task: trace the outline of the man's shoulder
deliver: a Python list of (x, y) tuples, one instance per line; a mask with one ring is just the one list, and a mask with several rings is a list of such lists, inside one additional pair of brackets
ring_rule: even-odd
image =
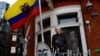
[(56, 34), (52, 35), (54, 36), (58, 35)]

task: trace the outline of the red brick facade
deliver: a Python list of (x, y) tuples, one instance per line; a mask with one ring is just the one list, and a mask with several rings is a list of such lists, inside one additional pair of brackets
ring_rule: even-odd
[[(89, 32), (88, 27), (88, 26), (84, 23), (85, 27), (86, 38), (87, 42), (88, 49), (92, 50), (91, 51), (92, 56), (100, 56), (100, 54), (95, 53), (95, 49), (100, 49), (100, 44), (99, 46), (100, 40), (99, 42), (100, 38), (100, 28), (99, 30), (100, 26), (100, 19), (99, 21), (100, 15), (99, 16), (100, 12), (100, 8), (99, 3), (100, 5), (99, 0), (91, 0), (92, 5), (93, 3), (93, 8), (91, 10), (87, 10), (85, 6), (85, 4), (87, 0), (82, 0), (81, 3), (82, 7), (82, 11), (84, 22), (86, 22), (84, 21), (89, 20), (91, 23), (91, 32)], [(98, 14), (98, 16), (93, 19), (91, 16), (92, 11), (93, 12), (97, 12)]]
[[(99, 16), (100, 12), (100, 1), (98, 0), (90, 0), (93, 5), (93, 8), (91, 10), (87, 10), (87, 7), (86, 9), (85, 5), (87, 1), (88, 0), (64, 0), (66, 1), (59, 2), (54, 4), (54, 8), (61, 7), (61, 6), (74, 5), (80, 4), (82, 9), (83, 23), (84, 21), (85, 32), (87, 44), (87, 48), (91, 50), (91, 52), (92, 56), (100, 56), (100, 54), (95, 53), (95, 49), (100, 49), (100, 14)], [(35, 51), (34, 53), (35, 48), (34, 50), (35, 44), (35, 19), (32, 19), (28, 21), (25, 26), (25, 33), (29, 23), (31, 26), (30, 32), (29, 33), (30, 37), (28, 45), (28, 51), (27, 56), (34, 56)], [(91, 23), (91, 31), (90, 33), (88, 27), (85, 23), (86, 19), (87, 21), (88, 19)], [(93, 12), (97, 12), (98, 14), (98, 16), (93, 19), (91, 16), (92, 11)], [(48, 7), (43, 7), (42, 10), (43, 12), (48, 10)]]

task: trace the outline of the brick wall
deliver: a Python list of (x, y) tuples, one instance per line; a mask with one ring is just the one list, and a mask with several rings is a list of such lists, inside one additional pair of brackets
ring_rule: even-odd
[[(84, 22), (85, 23), (86, 20), (89, 20), (91, 23), (90, 28), (91, 26), (91, 32), (89, 32), (88, 26), (85, 24), (84, 24), (85, 26), (86, 37), (87, 41), (88, 49), (92, 50), (91, 51), (92, 56), (100, 56), (100, 54), (95, 53), (95, 49), (100, 49), (100, 40), (99, 42), (100, 38), (100, 14), (99, 16), (100, 12), (100, 5), (99, 7), (100, 3), (99, 4), (100, 1), (98, 0), (90, 0), (93, 5), (93, 8), (91, 10), (87, 10), (87, 7), (86, 9), (85, 4), (87, 0), (81, 0), (82, 8), (82, 10)], [(92, 11), (93, 12), (97, 12), (98, 14), (98, 16), (93, 19), (91, 16)]]
[(25, 25), (25, 35), (28, 28), (29, 24), (31, 25), (30, 30), (28, 35), (31, 37), (27, 40), (30, 41), (28, 43), (27, 56), (34, 56), (35, 51), (34, 53), (35, 48), (34, 50), (35, 46), (35, 19), (33, 18), (28, 21), (27, 22)]

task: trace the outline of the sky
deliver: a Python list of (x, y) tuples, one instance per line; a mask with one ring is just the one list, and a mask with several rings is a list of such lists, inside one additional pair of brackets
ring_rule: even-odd
[(0, 0), (0, 2), (6, 2), (10, 4), (10, 6), (16, 2), (18, 0)]

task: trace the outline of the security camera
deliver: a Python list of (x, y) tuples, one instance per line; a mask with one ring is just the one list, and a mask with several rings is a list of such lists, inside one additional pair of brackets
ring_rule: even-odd
[(99, 13), (94, 12), (92, 14), (91, 12), (91, 17), (94, 18), (99, 15), (97, 14)]
[(92, 3), (88, 0), (86, 4), (86, 8), (89, 10), (93, 7)]

